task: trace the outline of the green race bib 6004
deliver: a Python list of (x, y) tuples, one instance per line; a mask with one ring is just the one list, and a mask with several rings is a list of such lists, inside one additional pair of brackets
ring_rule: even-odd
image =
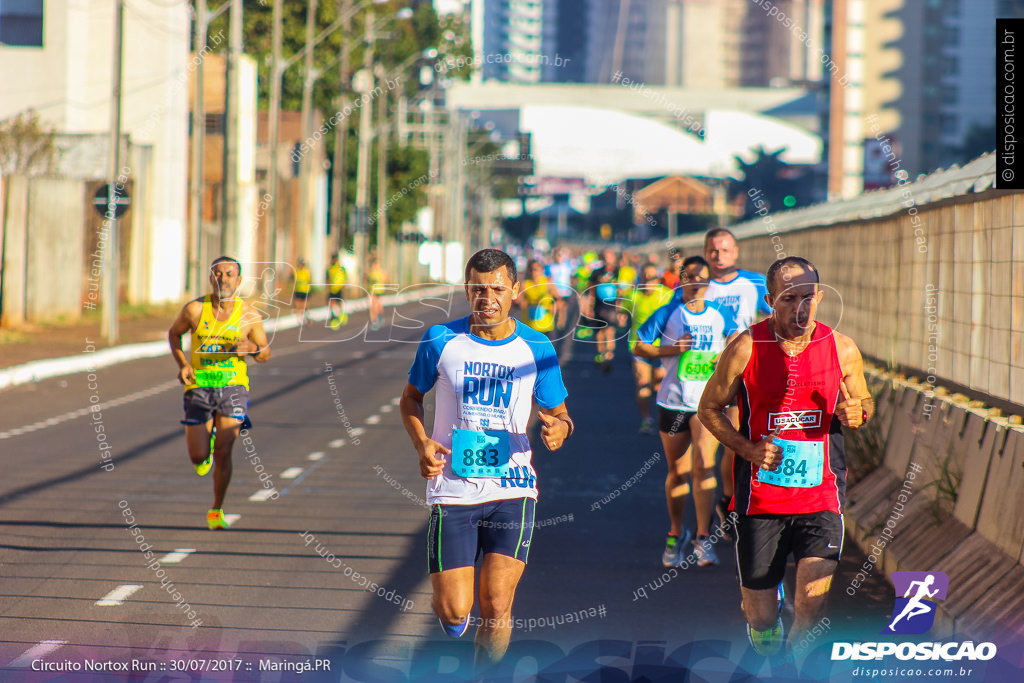
[(706, 381), (712, 376), (719, 353), (715, 351), (700, 351), (690, 350), (680, 356), (678, 367), (678, 376), (681, 381)]
[(453, 432), (451, 460), (453, 473), (463, 477), (482, 477), (493, 478), (505, 476), (510, 457), (509, 436), (506, 430), (465, 430), (455, 428)]

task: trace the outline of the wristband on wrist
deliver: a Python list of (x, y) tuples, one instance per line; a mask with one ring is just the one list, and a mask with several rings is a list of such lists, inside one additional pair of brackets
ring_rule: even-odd
[(562, 413), (564, 414), (559, 415), (559, 419), (568, 424), (568, 432), (566, 438), (571, 437), (574, 431), (574, 424), (571, 418), (567, 413)]
[(262, 349), (261, 348), (257, 346), (256, 350), (250, 353), (249, 355), (254, 357), (257, 356), (261, 353)]

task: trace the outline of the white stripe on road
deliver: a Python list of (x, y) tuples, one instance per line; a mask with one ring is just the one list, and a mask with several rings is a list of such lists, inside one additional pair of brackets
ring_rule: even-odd
[(359, 436), (365, 433), (365, 429), (361, 427), (355, 427), (351, 429), (350, 434), (352, 436)]
[(290, 467), (281, 473), (280, 477), (284, 479), (293, 479), (303, 472), (303, 468), (299, 467)]
[(390, 404), (385, 404), (380, 407), (379, 410), (382, 413), (389, 413), (393, 411), (393, 406), (389, 405)]
[(229, 526), (233, 526), (235, 522), (239, 520), (241, 516), (240, 514), (226, 514), (224, 517)]
[(40, 659), (44, 656), (62, 647), (68, 641), (60, 640), (44, 640), (30, 648), (23, 653), (9, 664), (10, 667), (23, 667), (28, 666), (34, 659)]
[[(325, 453), (320, 451), (309, 454), (307, 457), (308, 460), (313, 461), (319, 461), (324, 457)], [(340, 440), (332, 441), (330, 445), (333, 447), (338, 447), (344, 444), (344, 440)], [(336, 441), (341, 443), (335, 445)]]
[(180, 549), (176, 549), (172, 552), (158, 559), (158, 562), (165, 563), (179, 563), (189, 556), (191, 554), (195, 552), (195, 548), (182, 548)]
[(133, 584), (120, 585), (95, 603), (98, 606), (117, 606), (122, 604), (124, 600), (139, 590), (143, 588), (143, 585)]
[(176, 380), (157, 385), (148, 389), (102, 403), (95, 404), (92, 408), (83, 408), (46, 419), (32, 424), (9, 430), (0, 433), (0, 440), (5, 439), (59, 424), (87, 415), (93, 412), (99, 412), (157, 394), (173, 387), (181, 386)]
[[(277, 494), (276, 489), (273, 488), (269, 489), (261, 489), (248, 497), (249, 501), (261, 502), (267, 500)], [(229, 515), (225, 515), (226, 520)], [(229, 520), (229, 526), (231, 523)]]
[(328, 443), (329, 447), (333, 448), (337, 448), (342, 446), (346, 443), (344, 439), (335, 439)]
[(391, 399), (390, 403), (394, 406), (398, 406), (400, 403), (401, 399), (400, 397), (396, 397)]
[(374, 414), (366, 417), (366, 423), (371, 425), (375, 425), (379, 423), (381, 419), (379, 415)]

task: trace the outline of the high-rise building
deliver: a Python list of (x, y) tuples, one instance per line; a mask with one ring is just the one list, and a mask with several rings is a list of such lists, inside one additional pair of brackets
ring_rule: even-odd
[(819, 80), (821, 71), (818, 49), (824, 39), (824, 0), (781, 0), (761, 6), (757, 0), (588, 0), (591, 18), (587, 39), (587, 79), (592, 82), (609, 82), (611, 74), (620, 71), (623, 76), (652, 85), (701, 88), (723, 88), (741, 86), (762, 87)]
[(552, 79), (551, 75), (558, 72), (555, 67), (556, 49), (558, 3), (539, 0), (473, 0), (471, 7), (474, 51), (477, 67), (475, 77), (481, 80), (497, 80), (521, 83), (537, 83)]
[[(971, 131), (993, 126), (995, 43), (992, 36), (996, 17), (1024, 17), (1024, 0), (833, 0), (832, 51), (837, 67), (850, 77), (848, 87), (838, 86), (833, 75), (831, 85), (829, 192), (831, 196), (850, 197), (864, 190), (865, 156), (869, 158), (868, 176), (906, 171), (909, 178), (966, 160), (963, 145)], [(871, 169), (870, 156), (878, 144), (884, 144), (887, 159), (881, 169)]]

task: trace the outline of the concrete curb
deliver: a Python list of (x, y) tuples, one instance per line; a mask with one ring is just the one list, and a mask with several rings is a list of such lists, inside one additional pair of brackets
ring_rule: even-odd
[[(11, 387), (65, 375), (94, 370), (133, 360), (156, 357), (169, 353), (167, 341), (158, 341), (116, 346), (87, 354), (34, 361), (0, 370), (0, 390)], [(415, 292), (405, 292), (381, 297), (384, 307), (402, 305), (414, 300), (433, 297), (451, 292), (454, 285), (412, 285), (406, 289), (420, 288)], [(299, 317), (295, 313), (281, 316), (264, 324), (267, 333), (299, 327)], [(368, 309), (368, 298), (345, 300), (345, 311), (351, 313)], [(317, 321), (327, 321), (329, 309), (325, 306), (308, 311), (309, 319)]]

